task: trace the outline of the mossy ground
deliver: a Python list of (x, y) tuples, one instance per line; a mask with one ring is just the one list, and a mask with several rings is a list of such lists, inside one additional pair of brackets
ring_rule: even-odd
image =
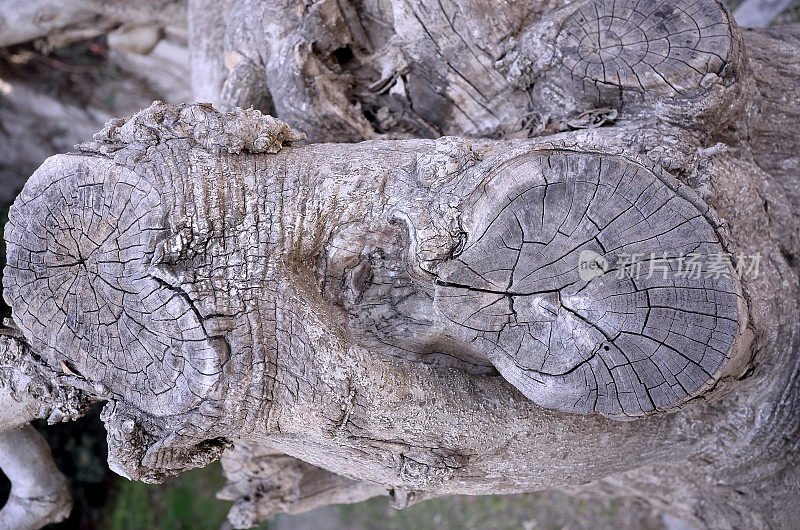
[(111, 530), (164, 529), (187, 530), (216, 530), (221, 527), (231, 503), (215, 499), (215, 494), (225, 483), (219, 462), (205, 468), (191, 471), (162, 485), (150, 485), (138, 482), (118, 481), (106, 507), (105, 521), (99, 527)]

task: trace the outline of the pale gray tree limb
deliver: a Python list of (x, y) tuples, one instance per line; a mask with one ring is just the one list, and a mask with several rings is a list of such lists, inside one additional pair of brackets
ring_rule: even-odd
[(189, 46), (192, 95), (195, 101), (206, 102), (219, 106), (221, 102), (220, 95), (226, 74), (223, 43), (228, 15), (234, 0), (217, 1), (211, 0), (192, 0), (188, 2), (187, 15), (189, 35)]
[(72, 500), (66, 479), (55, 466), (50, 450), (42, 436), (29, 424), (15, 430), (0, 433), (0, 467), (11, 482), (12, 486), (9, 499), (0, 511), (0, 527), (18, 530), (35, 530), (48, 524), (60, 522), (69, 516), (72, 506)]
[(236, 443), (235, 449), (224, 454), (221, 460), (228, 483), (218, 494), (218, 498), (236, 502), (228, 518), (236, 528), (245, 528), (253, 526), (277, 513), (298, 514), (331, 504), (348, 504), (360, 502), (373, 497), (387, 495), (387, 490), (383, 486), (353, 480), (314, 466), (263, 445), (242, 441)]
[(38, 364), (15, 326), (0, 329), (0, 437), (0, 468), (11, 482), (12, 487), (9, 499), (0, 511), (0, 528), (19, 529), (37, 529), (48, 524), (59, 522), (68, 517), (72, 507), (72, 500), (66, 479), (56, 466), (46, 441), (28, 422), (37, 418), (46, 418), (52, 423), (73, 419), (81, 415), (90, 404), (86, 395), (67, 386), (59, 385), (57, 375)]

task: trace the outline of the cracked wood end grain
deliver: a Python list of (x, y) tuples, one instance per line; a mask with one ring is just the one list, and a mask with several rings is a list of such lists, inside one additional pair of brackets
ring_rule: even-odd
[(675, 407), (713, 385), (726, 370), (731, 359), (741, 354), (739, 341), (748, 318), (735, 271), (727, 264), (713, 275), (690, 270), (685, 263), (692, 259), (705, 265), (725, 254), (707, 209), (667, 176), (623, 157), (591, 152), (551, 150), (524, 154), (490, 168), (477, 193), (465, 209), (461, 226), (467, 235), (465, 247), (455, 257), (435, 266), (437, 306), (452, 322), (462, 327), (465, 341), (478, 344), (502, 375), (532, 400), (550, 408), (579, 413), (597, 412), (614, 416), (634, 416)]
[(574, 78), (615, 87), (622, 91), (633, 90), (650, 95), (679, 96), (691, 95), (706, 88), (715, 76), (720, 77), (733, 52), (731, 19), (727, 11), (715, 2), (694, 1), (660, 2), (644, 2), (633, 0), (619, 1), (595, 1), (587, 2), (569, 15), (563, 23), (555, 43), (563, 54), (563, 65)]
[[(262, 146), (294, 138), (284, 124), (269, 122), (265, 139), (252, 146), (267, 118), (238, 112), (223, 115), (204, 105), (172, 107), (158, 103), (130, 118), (109, 124), (81, 156), (54, 157), (30, 179), (10, 213), (5, 295), (26, 338), (52, 366), (64, 365), (115, 395), (156, 416), (189, 415), (202, 405), (204, 422), (226, 410), (246, 424), (249, 404), (264, 409), (279, 359), (304, 355), (297, 336), (280, 327), (280, 271), (308, 270), (325, 284), (338, 284), (351, 320), (349, 342), (365, 345), (383, 329), (390, 354), (401, 357), (414, 348), (423, 358), (438, 353), (478, 364), (491, 364), (530, 399), (548, 408), (624, 418), (674, 409), (690, 398), (704, 395), (742, 357), (746, 311), (735, 271), (729, 267), (713, 278), (681, 275), (678, 262), (689, 254), (708, 260), (725, 253), (708, 207), (671, 177), (624, 156), (578, 148), (507, 149), (482, 161), (466, 141), (454, 139), (400, 143), (301, 147), (269, 155)], [(578, 270), (587, 251), (608, 264), (602, 275), (584, 281)], [(408, 220), (409, 235), (385, 239), (398, 215)], [(626, 256), (636, 257), (638, 273), (618, 277)], [(409, 280), (401, 284), (383, 276), (389, 268)], [(665, 261), (655, 275), (645, 273), (653, 261)], [(347, 265), (371, 247), (361, 264)], [(363, 316), (373, 331), (357, 326)]]

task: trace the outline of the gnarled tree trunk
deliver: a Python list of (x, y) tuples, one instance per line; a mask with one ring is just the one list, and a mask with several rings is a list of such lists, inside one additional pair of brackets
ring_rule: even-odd
[[(260, 2), (242, 0), (229, 5), (223, 50), (205, 41), (195, 58), (208, 61), (196, 87), (231, 114), (203, 104), (172, 106), (158, 103), (128, 118), (113, 120), (77, 153), (52, 157), (32, 176), (9, 214), (4, 297), (12, 307), (25, 362), (62, 393), (71, 388), (78, 405), (103, 399), (111, 468), (130, 478), (155, 482), (221, 456), (231, 482), (221, 496), (238, 501), (230, 520), (243, 528), (272, 514), (388, 494), (399, 507), (436, 495), (510, 493), (561, 487), (608, 495), (640, 495), (696, 524), (714, 527), (791, 527), (800, 509), (798, 369), (798, 199), (796, 159), (800, 97), (797, 27), (744, 35), (719, 2), (527, 1), (504, 5), (472, 1)], [(202, 1), (189, 8), (193, 28), (205, 28), (216, 13)]]

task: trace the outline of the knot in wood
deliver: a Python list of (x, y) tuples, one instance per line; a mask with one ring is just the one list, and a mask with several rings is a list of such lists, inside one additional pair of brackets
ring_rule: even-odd
[(417, 170), (421, 182), (430, 188), (437, 189), (447, 183), (457, 175), (477, 162), (478, 158), (468, 140), (461, 138), (444, 136), (435, 141), (435, 149), (433, 153), (419, 155), (417, 159)]

